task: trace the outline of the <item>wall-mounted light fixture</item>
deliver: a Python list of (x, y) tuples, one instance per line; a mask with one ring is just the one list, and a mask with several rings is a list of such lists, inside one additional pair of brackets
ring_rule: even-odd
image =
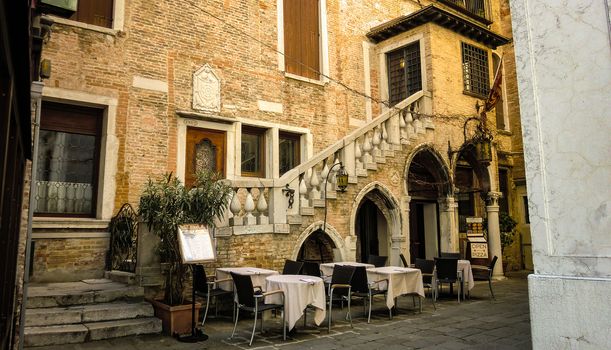
[(345, 192), (348, 185), (348, 173), (342, 163), (343, 162), (337, 162), (332, 165), (328, 172), (324, 182), (325, 196), (325, 201), (324, 206), (325, 204), (324, 219), (322, 229), (322, 231), (326, 233), (327, 209), (328, 208), (327, 203), (327, 199), (328, 197), (326, 192), (329, 176), (334, 168), (339, 165), (339, 168), (335, 175), (336, 179), (336, 191), (341, 192)]

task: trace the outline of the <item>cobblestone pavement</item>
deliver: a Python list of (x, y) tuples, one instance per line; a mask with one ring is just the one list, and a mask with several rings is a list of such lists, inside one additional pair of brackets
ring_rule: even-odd
[(245, 317), (239, 322), (235, 338), (229, 339), (233, 325), (229, 316), (207, 320), (205, 332), (211, 337), (207, 341), (194, 344), (180, 343), (172, 338), (159, 335), (134, 336), (81, 344), (30, 348), (34, 350), (78, 350), (117, 349), (142, 350), (165, 349), (171, 350), (188, 349), (281, 349), (285, 350), (302, 349), (382, 349), (386, 350), (401, 349), (531, 349), (531, 341), (526, 276), (519, 276), (492, 283), (497, 300), (491, 301), (486, 282), (478, 282), (471, 292), (471, 299), (458, 304), (456, 298), (444, 297), (437, 304), (437, 310), (433, 308), (430, 298), (425, 299), (422, 314), (414, 307), (411, 296), (399, 297), (399, 312), (390, 320), (382, 298), (375, 302), (371, 323), (367, 324), (363, 314), (362, 304), (356, 303), (352, 309), (354, 329), (344, 320), (345, 310), (334, 312), (334, 321), (331, 333), (327, 332), (326, 321), (318, 328), (310, 324), (313, 314), (308, 317), (308, 327), (304, 330), (302, 321), (297, 321), (297, 331), (287, 335), (287, 340), (283, 341), (278, 317), (265, 322), (265, 333), (261, 335), (258, 327), (252, 347), (248, 346), (253, 319)]

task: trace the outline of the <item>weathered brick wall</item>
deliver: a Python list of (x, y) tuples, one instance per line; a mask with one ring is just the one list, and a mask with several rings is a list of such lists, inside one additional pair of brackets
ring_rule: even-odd
[(102, 278), (105, 268), (105, 259), (109, 244), (109, 238), (72, 238), (68, 239), (36, 239), (33, 264), (34, 268), (32, 282), (64, 281), (74, 281), (87, 278)]
[[(118, 98), (116, 132), (119, 142), (115, 209), (125, 202), (137, 204), (143, 186), (149, 177), (176, 170), (178, 139), (176, 110), (192, 110), (192, 73), (205, 64), (209, 64), (221, 80), (221, 116), (247, 118), (307, 128), (313, 133), (314, 154), (348, 133), (350, 118), (365, 120), (365, 99), (332, 82), (323, 86), (286, 78), (278, 68), (278, 54), (272, 49), (277, 47), (277, 4), (276, 0), (244, 1), (233, 0), (196, 2), (197, 6), (223, 19), (229, 26), (206, 14), (190, 3), (176, 0), (159, 2), (152, 6), (148, 0), (126, 1), (124, 30), (113, 35), (58, 24), (54, 25), (50, 41), (45, 45), (44, 57), (53, 61), (52, 78), (44, 82), (49, 86), (88, 92)], [(444, 116), (435, 118), (436, 132), (427, 138), (445, 158), (449, 140), (455, 149), (462, 144), (462, 120), (445, 115), (474, 115), (475, 98), (462, 94), (462, 66), (460, 60), (460, 42), (470, 40), (439, 26), (428, 23), (407, 34), (420, 33), (425, 37), (426, 80), (433, 97), (433, 112)], [(330, 76), (364, 93), (364, 73), (363, 44), (368, 28), (420, 8), (417, 1), (351, 1), (327, 0)], [(235, 236), (219, 240), (220, 260), (233, 264), (247, 264), (280, 268), (293, 247), (296, 235), (309, 225), (305, 222), (299, 227), (292, 227), (290, 235), (265, 235)], [(89, 270), (100, 267), (101, 248), (108, 240), (49, 240), (37, 246), (37, 270), (45, 275), (65, 265)], [(348, 233), (351, 201), (356, 194), (349, 191), (330, 204), (328, 221), (344, 233)], [(393, 170), (404, 176), (406, 149), (402, 155), (384, 165), (371, 178), (387, 183)], [(370, 56), (371, 95), (380, 99), (379, 54), (372, 48)], [(167, 92), (155, 91), (131, 86), (135, 75), (167, 83)], [(258, 110), (257, 100), (282, 103), (282, 115)], [(397, 198), (402, 196), (402, 185), (388, 184)], [(84, 252), (90, 252), (96, 259), (78, 262)], [(380, 105), (373, 103), (373, 117), (380, 113)], [(312, 220), (322, 220), (322, 213), (319, 209)], [(231, 26), (239, 28), (252, 38), (240, 34)], [(63, 251), (76, 250), (74, 255), (64, 255)]]

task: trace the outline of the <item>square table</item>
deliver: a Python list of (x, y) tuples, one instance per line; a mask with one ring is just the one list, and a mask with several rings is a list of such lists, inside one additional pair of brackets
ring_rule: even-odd
[[(252, 281), (254, 287), (260, 287), (264, 292), (266, 289), (266, 277), (279, 274), (278, 271), (254, 267), (226, 267), (222, 268), (217, 268), (216, 273), (217, 279), (224, 279), (228, 278), (231, 279), (231, 272), (242, 275), (248, 275), (251, 277)], [(233, 283), (231, 281), (219, 283), (219, 288), (228, 291), (233, 291)]]
[[(324, 284), (323, 279), (318, 277), (303, 275), (273, 275), (266, 278), (268, 291), (277, 290), (282, 290), (284, 294), (285, 320), (290, 331), (293, 328), (298, 320), (302, 317), (307, 306), (312, 305), (315, 309), (314, 321), (316, 325), (320, 325), (324, 319), (326, 314), (326, 304)], [(265, 303), (273, 303), (278, 304), (282, 302), (281, 296), (276, 294), (265, 297)]]
[(388, 285), (384, 282), (380, 284), (380, 290), (387, 290), (386, 306), (391, 310), (395, 305), (395, 298), (401, 295), (408, 294), (418, 294), (421, 298), (425, 298), (422, 276), (420, 269), (391, 266), (384, 266), (386, 267), (371, 268), (367, 269), (367, 274), (369, 283), (384, 279), (388, 279)]

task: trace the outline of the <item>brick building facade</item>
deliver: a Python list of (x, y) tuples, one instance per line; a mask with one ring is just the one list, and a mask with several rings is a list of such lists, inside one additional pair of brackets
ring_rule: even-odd
[[(519, 211), (523, 174), (518, 107), (508, 5), (503, 1), (470, 1), (466, 8), (455, 1), (340, 1), (332, 0), (180, 1), (151, 2), (114, 0), (106, 8), (90, 9), (69, 20), (54, 17), (53, 32), (42, 53), (52, 62), (52, 76), (44, 81), (39, 162), (33, 238), (35, 242), (32, 280), (55, 281), (102, 277), (110, 238), (105, 226), (123, 203), (137, 204), (147, 179), (171, 172), (187, 183), (194, 167), (207, 166), (223, 172), (236, 191), (226, 218), (217, 229), (218, 265), (250, 265), (279, 268), (286, 258), (329, 259), (363, 259), (370, 254), (389, 256), (391, 264), (399, 264), (399, 256), (432, 258), (442, 251), (461, 251), (460, 221), (467, 216), (488, 216), (490, 255), (500, 255), (498, 224), (499, 173), (507, 179), (508, 210), (514, 217)], [(475, 130), (476, 102), (482, 104), (495, 75), (495, 57), (504, 57), (502, 102), (503, 118), (497, 118), (495, 109), (488, 113), (488, 128), (494, 136), (492, 160), (488, 168), (475, 161), (475, 148), (467, 143)], [(341, 161), (350, 175), (347, 192), (335, 194), (333, 179), (325, 189), (324, 180), (335, 161)], [(468, 180), (462, 192), (457, 190), (457, 171)], [(283, 190), (294, 190), (292, 207)], [(326, 207), (327, 234), (321, 234)], [(312, 247), (323, 245), (318, 254)]]

